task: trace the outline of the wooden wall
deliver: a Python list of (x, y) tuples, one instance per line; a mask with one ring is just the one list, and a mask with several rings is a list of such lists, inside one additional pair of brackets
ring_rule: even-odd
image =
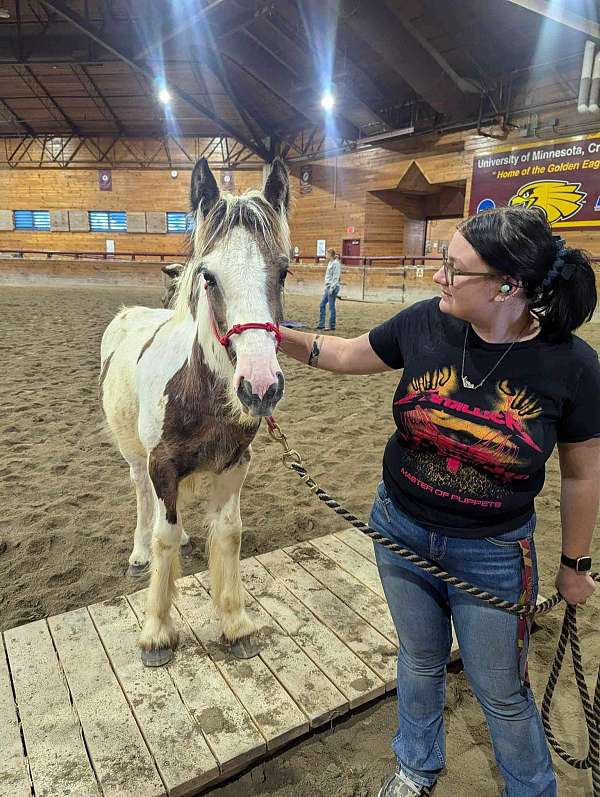
[[(471, 130), (423, 139), (407, 139), (401, 152), (382, 148), (359, 151), (312, 163), (312, 192), (301, 195), (299, 189), (300, 164), (292, 164), (292, 245), (299, 247), (302, 256), (315, 257), (317, 239), (325, 239), (327, 244), (341, 251), (343, 238), (360, 239), (363, 255), (418, 254), (423, 240), (422, 207), (430, 205), (420, 198), (405, 195), (398, 201), (398, 185), (411, 169), (407, 182), (417, 166), (429, 184), (443, 186), (451, 183), (464, 191), (467, 204), (473, 156), (505, 143), (477, 135)], [(0, 209), (93, 209), (137, 211), (174, 211), (187, 209), (190, 171), (180, 170), (177, 179), (171, 178), (169, 171), (112, 170), (112, 192), (99, 192), (97, 170), (8, 170), (0, 170)], [(106, 238), (115, 240), (117, 254), (124, 251), (184, 254), (184, 236), (175, 234), (60, 232), (43, 233), (10, 231), (0, 233), (0, 249), (27, 248), (85, 252), (104, 251)], [(581, 246), (600, 256), (600, 230), (575, 230), (562, 233), (572, 245)], [(236, 192), (261, 186), (263, 178), (262, 171), (236, 171)], [(456, 215), (435, 239), (448, 239), (460, 215), (460, 208), (453, 202), (448, 209)]]
[[(292, 244), (299, 246), (302, 256), (314, 257), (317, 239), (325, 239), (328, 246), (341, 249), (342, 239), (346, 237), (361, 239), (361, 253), (365, 255), (407, 253), (412, 254), (418, 238), (418, 230), (409, 220), (417, 215), (407, 205), (410, 198), (394, 199), (398, 185), (414, 162), (433, 185), (453, 182), (464, 185), (465, 203), (461, 213), (443, 222), (435, 221), (443, 230), (438, 239), (448, 239), (468, 207), (472, 162), (474, 157), (495, 147), (505, 145), (506, 141), (498, 141), (467, 131), (443, 136), (425, 143), (420, 150), (400, 152), (379, 148), (352, 153), (312, 164), (313, 190), (307, 195), (299, 194), (299, 168), (293, 168), (292, 182), (294, 205), (292, 221)], [(596, 256), (600, 256), (600, 229), (590, 230), (561, 230), (561, 235), (573, 246), (584, 248)], [(514, 144), (527, 143), (513, 134)], [(355, 227), (351, 234), (346, 232), (346, 227)]]
[[(172, 178), (169, 171), (150, 170), (124, 170), (116, 169), (112, 171), (112, 191), (99, 191), (98, 170), (9, 170), (0, 170), (0, 209), (63, 209), (133, 211), (187, 211), (189, 207), (189, 193), (191, 170), (179, 170), (177, 178)], [(0, 235), (0, 249), (20, 248), (61, 251), (104, 252), (106, 239), (114, 239), (116, 252), (134, 252), (183, 253), (185, 249), (185, 236), (171, 233), (117, 233), (2, 231)], [(262, 171), (239, 171), (235, 173), (235, 191), (261, 187)]]

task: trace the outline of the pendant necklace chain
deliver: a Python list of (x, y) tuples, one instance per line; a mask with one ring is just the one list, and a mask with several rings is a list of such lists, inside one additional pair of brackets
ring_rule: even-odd
[(473, 383), (466, 377), (464, 372), (467, 348), (468, 335), (472, 324), (468, 323), (466, 328), (463, 349), (461, 376), (463, 387), (467, 389), (477, 389), (481, 387), (488, 378), (498, 367), (519, 340), (521, 336), (525, 331), (530, 322), (529, 318), (527, 323), (521, 331), (516, 339), (512, 341), (506, 350), (502, 354), (498, 360), (492, 368), (477, 385)]

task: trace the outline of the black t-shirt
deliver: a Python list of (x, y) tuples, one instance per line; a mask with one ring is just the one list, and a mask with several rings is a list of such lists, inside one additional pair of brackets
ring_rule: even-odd
[[(394, 396), (393, 414), (397, 429), (386, 445), (383, 463), (384, 483), (397, 508), (428, 529), (452, 536), (476, 538), (498, 535), (524, 525), (534, 512), (534, 499), (544, 485), (545, 463), (557, 442), (579, 442), (600, 436), (600, 365), (595, 350), (574, 334), (562, 343), (550, 343), (540, 336), (515, 344), (496, 369), (477, 390), (462, 387), (461, 372), (466, 323), (440, 311), (438, 298), (415, 304), (372, 330), (368, 335), (373, 350), (390, 368), (405, 368)], [(464, 373), (473, 384), (478, 384), (507, 349), (507, 344), (489, 344), (469, 330)]]

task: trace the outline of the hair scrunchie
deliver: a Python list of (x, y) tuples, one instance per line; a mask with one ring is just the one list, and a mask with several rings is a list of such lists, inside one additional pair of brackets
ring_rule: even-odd
[(549, 271), (540, 286), (540, 291), (543, 292), (549, 288), (559, 276), (565, 280), (569, 280), (572, 276), (575, 270), (575, 264), (564, 262), (567, 255), (566, 241), (559, 236), (553, 236), (553, 241), (556, 252), (556, 257)]

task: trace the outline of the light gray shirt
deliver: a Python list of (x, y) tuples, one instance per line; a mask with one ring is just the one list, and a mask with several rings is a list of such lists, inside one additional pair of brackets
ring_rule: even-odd
[(325, 288), (331, 289), (340, 285), (341, 271), (341, 263), (336, 257), (328, 263), (325, 275), (324, 284)]

